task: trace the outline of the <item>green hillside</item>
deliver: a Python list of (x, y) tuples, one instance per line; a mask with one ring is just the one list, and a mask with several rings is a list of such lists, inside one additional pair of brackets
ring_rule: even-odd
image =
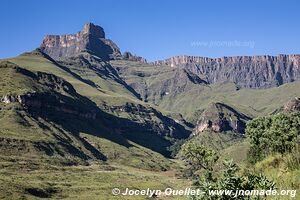
[(213, 102), (222, 102), (251, 117), (263, 116), (269, 114), (282, 107), (282, 105), (290, 99), (300, 95), (299, 81), (297, 81), (280, 86), (267, 89), (255, 89), (239, 88), (233, 83), (227, 82), (223, 83), (209, 84), (193, 78), (193, 73), (181, 69), (163, 65), (159, 66), (155, 66), (147, 64), (128, 61), (111, 61), (112, 65), (119, 71), (121, 77), (123, 77), (129, 85), (136, 89), (147, 101), (156, 104), (161, 108), (173, 112), (179, 112), (189, 121), (195, 124), (203, 111)]
[[(38, 52), (23, 55), (9, 61), (1, 61), (0, 95), (1, 99), (0, 108), (0, 154), (0, 179), (1, 185), (0, 189), (1, 199), (6, 197), (27, 199), (52, 198), (80, 198), (88, 196), (93, 199), (109, 196), (114, 185), (123, 188), (130, 186), (139, 188), (152, 187), (163, 189), (167, 187), (178, 187), (189, 182), (174, 179), (175, 172), (158, 173), (176, 168), (177, 164), (162, 155), (167, 153), (167, 149), (172, 140), (167, 137), (157, 134), (160, 132), (151, 131), (152, 127), (162, 123), (167, 127), (176, 124), (173, 120), (146, 105), (135, 104), (137, 100), (127, 90), (128, 94), (117, 93), (107, 94), (67, 69), (60, 67), (43, 56)], [(102, 102), (117, 104), (108, 100), (114, 99), (123, 104), (131, 103), (139, 108), (140, 112), (126, 110), (127, 118), (103, 111), (92, 99), (97, 99)], [(182, 137), (174, 133), (174, 137)], [(128, 119), (137, 119), (134, 122)], [(165, 180), (158, 177), (164, 176)], [(157, 129), (163, 132), (163, 128)], [(103, 185), (103, 179), (107, 184)], [(126, 183), (121, 181), (127, 179)]]
[[(119, 188), (132, 187), (143, 189), (147, 187), (163, 189), (167, 187), (180, 187), (192, 184), (189, 180), (179, 178), (184, 167), (181, 161), (169, 158), (180, 151), (181, 145), (191, 141), (211, 148), (221, 157), (214, 168), (218, 172), (223, 170), (222, 159), (232, 159), (243, 168), (249, 167), (262, 172), (261, 164), (249, 165), (248, 155), (250, 144), (241, 133), (204, 131), (194, 136), (189, 136), (202, 115), (211, 116), (210, 120), (246, 121), (259, 116), (265, 116), (281, 109), (285, 102), (299, 94), (299, 81), (268, 89), (250, 89), (238, 88), (232, 83), (208, 84), (195, 74), (182, 68), (174, 68), (166, 66), (155, 66), (142, 62), (124, 60), (104, 61), (88, 53), (84, 53), (71, 58), (56, 61), (38, 50), (9, 59), (2, 60), (0, 64), (1, 72), (0, 87), (0, 135), (1, 164), (0, 177), (1, 184), (0, 192), (16, 197), (21, 195), (23, 199), (48, 198), (72, 198), (88, 197), (97, 199), (101, 191), (108, 197), (113, 186), (117, 184)], [(288, 184), (299, 183), (296, 181), (290, 180)], [(270, 178), (275, 175), (266, 173)], [(220, 108), (211, 105), (222, 105)], [(77, 174), (84, 174), (85, 178)], [(286, 173), (283, 177), (290, 177)], [(21, 170), (27, 170), (26, 174)], [(297, 170), (291, 172), (297, 174)]]

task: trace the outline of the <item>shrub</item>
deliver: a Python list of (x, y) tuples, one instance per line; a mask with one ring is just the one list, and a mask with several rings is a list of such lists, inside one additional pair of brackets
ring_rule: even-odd
[(278, 153), (283, 154), (287, 152), (291, 152), (296, 146), (298, 138), (300, 134), (300, 113), (280, 113), (273, 116), (265, 117), (260, 117), (252, 120), (247, 123), (246, 130), (246, 134), (250, 141), (250, 145), (249, 158), (251, 162), (255, 162), (263, 158), (272, 153)]

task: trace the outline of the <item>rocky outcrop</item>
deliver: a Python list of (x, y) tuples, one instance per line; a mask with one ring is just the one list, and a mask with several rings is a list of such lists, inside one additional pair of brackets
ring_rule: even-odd
[(198, 122), (193, 132), (194, 136), (204, 131), (210, 130), (211, 131), (218, 132), (231, 131), (239, 133), (244, 133), (245, 127), (245, 121), (249, 120), (250, 118), (238, 112), (231, 107), (225, 104), (221, 103), (213, 103), (202, 113)]
[(95, 25), (91, 23), (87, 23), (81, 31), (75, 34), (61, 35), (47, 35), (44, 39), (40, 47), (40, 49), (54, 59), (59, 60), (63, 58), (74, 56), (82, 52), (88, 52), (97, 56), (105, 60), (114, 59), (121, 56), (120, 50), (116, 44), (110, 40), (105, 38), (105, 34), (103, 28), (99, 26)]
[(300, 80), (300, 55), (280, 55), (276, 56), (238, 56), (232, 57), (212, 58), (193, 56), (177, 56), (164, 60), (157, 61), (152, 63), (154, 65), (166, 65), (172, 67), (182, 67), (196, 74), (200, 77), (205, 77), (205, 79), (208, 83), (225, 82), (229, 81), (236, 83), (239, 87), (254, 88), (267, 88), (281, 85), (285, 83), (292, 82), (296, 80)]
[(133, 55), (132, 53), (128, 52), (124, 52), (122, 56), (122, 59), (131, 61), (135, 61), (145, 63), (147, 63), (147, 60), (144, 58), (140, 56)]
[(164, 115), (160, 112), (152, 107), (139, 104), (127, 103), (123, 105), (109, 106), (104, 106), (104, 110), (106, 110), (117, 115), (119, 114), (126, 113), (130, 115), (133, 121), (137, 122), (136, 124), (130, 123), (123, 123), (122, 126), (123, 131), (130, 132), (154, 132), (162, 136), (172, 137), (173, 138), (180, 139), (189, 137), (190, 131), (186, 130), (184, 126), (178, 122), (171, 118)]
[(65, 102), (57, 96), (53, 94), (47, 93), (35, 93), (37, 92), (32, 93), (28, 92), (28, 93), (21, 95), (5, 95), (0, 98), (0, 101), (3, 102), (7, 104), (12, 103), (18, 103), (24, 108), (34, 112), (45, 112), (50, 110), (59, 113), (61, 113), (73, 115), (87, 119), (96, 119), (96, 112), (84, 110), (80, 109), (80, 107), (74, 106), (71, 105), (66, 102)]
[(297, 97), (287, 102), (284, 106), (284, 111), (289, 112), (300, 112), (300, 98)]

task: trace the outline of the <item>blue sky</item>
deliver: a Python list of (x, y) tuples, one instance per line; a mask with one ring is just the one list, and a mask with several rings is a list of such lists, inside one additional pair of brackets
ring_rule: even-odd
[(92, 22), (105, 28), (106, 36), (116, 42), (122, 52), (130, 51), (151, 61), (177, 55), (194, 55), (212, 57), (217, 57), (237, 55), (255, 55), (300, 54), (300, 1), (295, 0), (279, 1), (264, 0), (241, 1), (229, 0), (225, 1), (175, 0), (154, 0), (148, 1), (144, 0), (81, 0), (54, 0), (50, 1), (32, 0), (21, 1), (13, 0), (2, 0), (0, 4), (1, 8), (0, 17), (0, 45), (0, 58), (12, 57), (26, 51), (30, 51), (38, 47), (46, 34), (59, 34), (74, 33), (80, 30), (85, 22)]

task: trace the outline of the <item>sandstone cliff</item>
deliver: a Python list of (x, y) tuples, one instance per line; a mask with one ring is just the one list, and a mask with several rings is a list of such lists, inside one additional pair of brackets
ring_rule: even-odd
[(91, 23), (88, 23), (84, 25), (83, 29), (79, 32), (75, 34), (61, 35), (47, 35), (44, 39), (40, 47), (40, 49), (54, 59), (59, 60), (63, 58), (74, 56), (82, 52), (88, 52), (93, 54), (105, 60), (114, 59), (121, 56), (120, 50), (116, 44), (110, 40), (105, 38), (105, 33), (102, 27), (95, 25)]
[(296, 97), (297, 98), (292, 99), (285, 104), (284, 107), (284, 111), (289, 112), (300, 112), (300, 98)]
[(212, 103), (201, 115), (199, 120), (194, 130), (193, 134), (196, 135), (204, 131), (209, 130), (216, 132), (231, 131), (239, 133), (244, 133), (245, 127), (245, 121), (250, 119), (250, 118), (240, 113), (231, 107), (225, 104), (221, 103)]
[(203, 79), (210, 83), (223, 82), (228, 81), (236, 83), (239, 87), (254, 88), (267, 88), (281, 85), (285, 83), (292, 82), (296, 80), (300, 80), (300, 55), (280, 55), (276, 56), (238, 56), (232, 57), (212, 58), (192, 56), (177, 56), (164, 60), (157, 61), (152, 63), (154, 65), (166, 65), (172, 67), (183, 67), (196, 74)]
[(143, 57), (134, 55), (130, 52), (124, 52), (122, 56), (122, 59), (131, 61), (135, 61), (145, 63), (147, 63), (147, 60), (144, 58)]

